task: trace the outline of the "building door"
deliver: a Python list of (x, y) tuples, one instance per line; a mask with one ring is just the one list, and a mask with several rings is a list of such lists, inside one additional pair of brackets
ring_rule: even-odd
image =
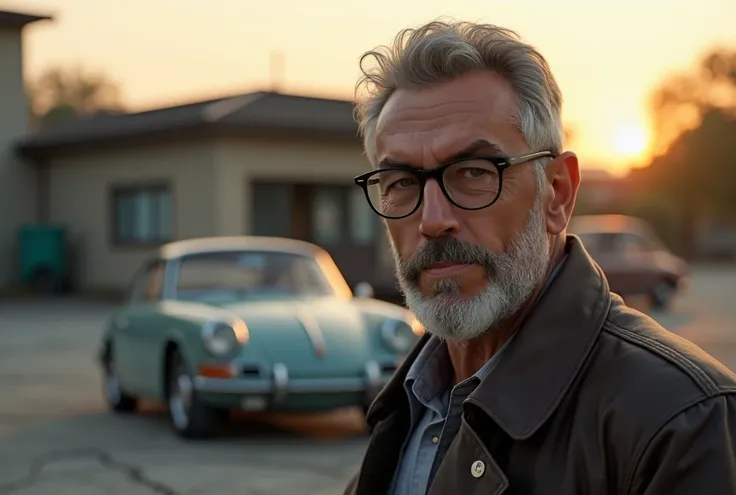
[(251, 231), (255, 235), (282, 237), (293, 237), (292, 232), (293, 186), (289, 184), (265, 183), (254, 183), (252, 188), (251, 223)]
[(378, 218), (370, 209), (361, 190), (354, 186), (342, 185), (291, 183), (271, 183), (253, 182), (252, 222), (253, 234), (283, 236), (307, 241), (319, 245), (330, 253), (351, 286), (362, 281), (374, 283), (378, 250), (377, 236), (379, 225)]
[[(309, 240), (327, 250), (341, 269), (351, 287), (362, 281), (372, 282), (376, 267), (376, 218), (365, 213), (372, 214), (362, 195), (362, 191), (355, 187), (341, 186), (314, 186), (311, 191), (309, 203), (311, 224)], [(360, 193), (360, 197), (354, 193)]]

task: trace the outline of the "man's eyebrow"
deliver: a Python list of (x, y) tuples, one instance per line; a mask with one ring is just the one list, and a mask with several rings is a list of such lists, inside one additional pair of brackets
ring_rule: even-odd
[(384, 159), (380, 161), (377, 168), (403, 167), (418, 168), (422, 168), (415, 165), (408, 163), (396, 161), (392, 159), (388, 158), (384, 158)]
[(444, 158), (443, 162), (449, 162), (465, 158), (469, 158), (480, 155), (490, 155), (495, 156), (504, 155), (503, 151), (499, 145), (483, 139), (479, 139), (474, 141), (464, 148)]
[[(466, 158), (471, 158), (480, 155), (486, 155), (497, 156), (505, 154), (499, 145), (483, 139), (478, 139), (461, 149), (452, 153), (442, 161), (444, 163)], [(378, 168), (397, 167), (401, 167), (422, 168), (415, 164), (397, 161), (390, 158), (385, 158), (378, 163)]]

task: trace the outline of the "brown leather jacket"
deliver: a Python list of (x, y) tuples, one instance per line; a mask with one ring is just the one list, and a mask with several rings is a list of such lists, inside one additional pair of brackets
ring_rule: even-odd
[[(696, 346), (666, 330), (645, 315), (627, 307), (617, 295), (610, 293), (605, 277), (575, 236), (568, 236), (569, 257), (525, 325), (510, 344), (499, 363), (464, 403), (463, 423), (428, 488), (428, 495), (573, 494), (719, 495), (736, 494), (736, 375)], [(409, 427), (408, 401), (402, 383), (411, 363), (428, 339), (424, 336), (372, 405), (367, 418), (372, 435), (360, 472), (350, 482), (345, 494), (380, 495), (388, 492)]]

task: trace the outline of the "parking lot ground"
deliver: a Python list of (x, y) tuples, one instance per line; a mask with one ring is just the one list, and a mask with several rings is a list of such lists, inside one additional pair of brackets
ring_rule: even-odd
[[(107, 413), (102, 400), (100, 379), (94, 358), (104, 320), (113, 308), (110, 304), (72, 299), (60, 300), (0, 300), (0, 495), (132, 495), (157, 493), (170, 495), (221, 494), (275, 495), (299, 493), (321, 495), (338, 495), (358, 468), (368, 441), (360, 413), (351, 409), (312, 415), (252, 415), (239, 418), (225, 436), (208, 441), (186, 442), (173, 436), (160, 409), (153, 405), (137, 415), (120, 416)], [(670, 312), (652, 315), (669, 329), (695, 342), (730, 367), (736, 370), (736, 267), (695, 267), (690, 289), (677, 300)], [(631, 301), (632, 305), (646, 309), (639, 301)]]

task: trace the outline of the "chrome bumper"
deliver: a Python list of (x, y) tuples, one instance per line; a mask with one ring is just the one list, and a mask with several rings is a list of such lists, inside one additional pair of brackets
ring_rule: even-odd
[(287, 367), (281, 363), (277, 363), (272, 367), (270, 378), (215, 378), (200, 376), (194, 377), (194, 386), (197, 391), (207, 393), (254, 395), (266, 395), (271, 397), (272, 402), (281, 402), (289, 395), (295, 394), (328, 393), (345, 393), (356, 392), (365, 394), (367, 403), (371, 401), (385, 385), (390, 376), (382, 375), (380, 366), (377, 362), (371, 361), (366, 364), (363, 377), (353, 378), (304, 378), (290, 379)]

